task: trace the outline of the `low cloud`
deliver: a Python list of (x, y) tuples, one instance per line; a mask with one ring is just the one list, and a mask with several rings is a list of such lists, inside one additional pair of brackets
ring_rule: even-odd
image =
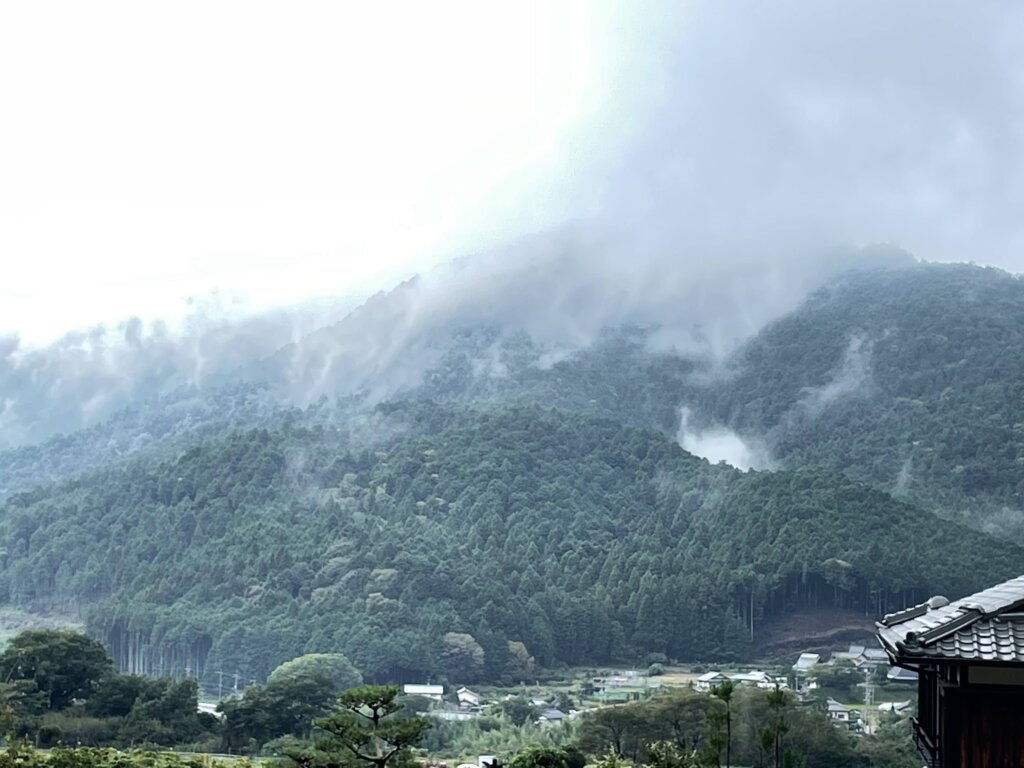
[(677, 441), (686, 451), (706, 459), (713, 463), (724, 462), (744, 471), (766, 469), (773, 466), (766, 449), (758, 440), (745, 439), (735, 432), (721, 425), (714, 425), (706, 427), (695, 427), (692, 423), (692, 414), (689, 408), (683, 407), (680, 411), (680, 425), (677, 435)]
[(861, 334), (854, 334), (850, 340), (841, 363), (828, 382), (819, 387), (806, 388), (796, 406), (812, 418), (816, 418), (829, 406), (835, 402), (848, 397), (866, 394), (870, 391), (872, 344)]
[(301, 405), (327, 394), (360, 392), (380, 400), (417, 385), (423, 373), (438, 363), (453, 333), (479, 326), (497, 327), (502, 333), (525, 333), (553, 356), (538, 362), (543, 366), (593, 343), (603, 330), (629, 324), (653, 329), (648, 342), (653, 351), (719, 361), (767, 323), (793, 309), (809, 293), (836, 273), (865, 264), (907, 259), (903, 252), (868, 253), (853, 248), (793, 255), (773, 260), (736, 255), (707, 262), (658, 249), (655, 242), (596, 224), (592, 226), (569, 226), (518, 240), (506, 246), (439, 267), (372, 298), (340, 322), (297, 341), (275, 358), (292, 398)]
[(301, 338), (327, 320), (339, 317), (348, 305), (337, 302), (239, 317), (208, 303), (200, 305), (174, 329), (159, 321), (147, 324), (134, 317), (114, 327), (102, 326), (70, 333), (48, 346), (23, 348), (13, 335), (0, 341), (0, 449), (36, 442), (56, 434), (72, 432), (100, 422), (122, 408), (183, 389), (200, 389), (237, 379), (261, 359), (294, 338)]

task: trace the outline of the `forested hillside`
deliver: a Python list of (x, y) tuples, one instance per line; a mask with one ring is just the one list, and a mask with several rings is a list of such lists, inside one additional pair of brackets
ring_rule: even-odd
[[(124, 670), (161, 674), (189, 668), (260, 677), (279, 662), (306, 652), (343, 650), (371, 680), (404, 680), (439, 674), (461, 679), (515, 680), (535, 664), (596, 663), (660, 653), (682, 660), (749, 656), (765, 623), (796, 609), (840, 605), (872, 617), (935, 593), (963, 594), (1020, 573), (1024, 556), (1019, 546), (936, 521), (931, 511), (1019, 542), (1024, 449), (1024, 287), (1007, 273), (970, 266), (920, 265), (850, 274), (831, 283), (723, 360), (709, 355), (710, 344), (682, 351), (665, 342), (657, 326), (632, 324), (607, 329), (576, 350), (495, 323), (451, 330), (415, 363), (430, 365), (387, 403), (374, 388), (290, 406), (284, 349), (230, 384), (172, 391), (84, 431), (0, 453), (0, 528), (6, 553), (0, 575), (0, 596), (19, 608), (80, 612)], [(683, 408), (693, 429), (723, 429), (760, 446), (774, 471), (747, 473), (698, 459), (678, 447)]]
[(724, 380), (701, 394), (701, 412), (708, 418), (725, 422), (741, 433), (764, 439), (776, 461), (783, 467), (827, 466), (950, 516), (1019, 539), (1024, 530), (1024, 282), (1004, 272), (965, 265), (926, 264), (903, 269), (850, 274), (814, 294), (801, 309), (767, 327), (736, 355)]
[(621, 423), (676, 434), (684, 407), (692, 429), (727, 430), (760, 450), (762, 465), (784, 468), (823, 467), (834, 469), (952, 519), (1011, 539), (1024, 537), (1024, 282), (1005, 272), (968, 265), (916, 264), (895, 268), (854, 271), (830, 282), (794, 311), (766, 327), (724, 361), (658, 347), (656, 328), (635, 326), (606, 331), (588, 348), (556, 357), (522, 335), (504, 335), (494, 328), (456, 334), (447, 353), (416, 392), (425, 397), (501, 404), (536, 403), (612, 418)]
[(118, 463), (130, 459), (158, 459), (208, 439), (222, 437), (234, 429), (251, 428), (263, 422), (275, 423), (281, 419), (281, 404), (263, 387), (242, 383), (232, 386), (219, 386), (208, 389), (182, 388), (162, 397), (155, 397), (119, 411), (109, 419), (89, 428), (50, 438), (41, 443), (0, 450), (0, 499), (20, 490), (68, 479), (105, 465)]
[[(355, 355), (360, 330), (380, 321), (382, 328), (413, 323), (410, 284), (375, 298), (335, 329), (326, 329), (242, 370), (231, 383), (180, 389), (137, 404), (90, 429), (0, 453), (0, 496), (70, 477), (133, 456), (160, 458), (238, 429), (277, 428), (285, 421), (347, 430), (389, 391), (391, 399), (422, 399), (498, 407), (536, 404), (610, 418), (620, 423), (676, 436), (684, 408), (690, 429), (728, 429), (761, 451), (760, 467), (831, 467), (941, 514), (1011, 538), (1024, 534), (1024, 390), (1024, 283), (1005, 272), (966, 265), (920, 264), (851, 272), (835, 279), (725, 358), (715, 357), (715, 345), (698, 326), (681, 335), (652, 323), (608, 327), (574, 346), (536, 337), (508, 322), (489, 321), (478, 306), (475, 325), (459, 326), (457, 313), (407, 350), (397, 342), (387, 351), (387, 385), (374, 374), (378, 361), (366, 358), (367, 370), (353, 371), (359, 356), (321, 371), (298, 361), (331, 359), (332, 338)], [(322, 395), (311, 401), (299, 384), (314, 382)]]
[(874, 614), (941, 592), (961, 594), (1018, 573), (1024, 550), (937, 520), (927, 513), (833, 473), (813, 471), (746, 474), (690, 456), (662, 434), (620, 426), (614, 421), (535, 407), (480, 411), (422, 401), (379, 406), (362, 428), (379, 436), (374, 447), (334, 429), (294, 426), (237, 433), (160, 464), (130, 463), (68, 483), (14, 496), (0, 512), (7, 554), (1, 576), (8, 600), (21, 606), (79, 608), (125, 670), (161, 673), (189, 668), (262, 676), (279, 662), (306, 652), (342, 650), (370, 680), (405, 680), (443, 673), (462, 681), (520, 679), (533, 663), (599, 663), (654, 652), (685, 659), (742, 657), (762, 620), (797, 606), (840, 604)]

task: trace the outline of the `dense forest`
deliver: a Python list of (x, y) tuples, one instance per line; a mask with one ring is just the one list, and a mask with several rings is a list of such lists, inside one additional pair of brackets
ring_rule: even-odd
[(831, 281), (792, 312), (768, 326), (723, 360), (657, 347), (654, 327), (624, 327), (604, 333), (586, 348), (541, 365), (551, 355), (524, 335), (481, 328), (455, 335), (446, 357), (427, 376), (415, 395), (498, 404), (533, 402), (612, 418), (621, 423), (677, 434), (683, 407), (693, 428), (730, 429), (737, 437), (759, 448), (763, 465), (782, 468), (825, 467), (835, 469), (952, 519), (1015, 540), (1024, 535), (1024, 328), (1024, 282), (1006, 272), (967, 265), (912, 264), (896, 268), (853, 271)]
[(851, 273), (813, 294), (800, 309), (766, 328), (734, 356), (721, 384), (702, 393), (700, 412), (741, 432), (763, 437), (777, 462), (784, 467), (828, 466), (952, 517), (1019, 539), (1024, 530), (1024, 282), (1000, 270), (964, 265), (926, 264), (897, 270)]
[[(330, 373), (338, 387), (311, 400), (296, 394), (297, 377), (318, 377), (317, 371), (296, 371), (292, 347), (238, 370), (229, 383), (181, 387), (138, 402), (92, 428), (0, 452), (0, 497), (132, 459), (161, 460), (197, 444), (241, 429), (280, 428), (285, 422), (352, 432), (387, 392), (390, 400), (420, 399), (493, 407), (537, 404), (615, 420), (622, 424), (678, 436), (683, 408), (693, 429), (727, 429), (761, 450), (763, 466), (795, 469), (810, 466), (831, 468), (972, 527), (1019, 540), (1024, 517), (1024, 491), (1020, 469), (1024, 460), (1024, 356), (1024, 283), (1006, 272), (967, 265), (912, 264), (899, 267), (848, 272), (834, 280), (723, 358), (705, 344), (678, 345), (655, 324), (615, 326), (574, 347), (542, 341), (516, 325), (508, 315), (490, 322), (474, 314), (474, 323), (460, 326), (457, 317), (423, 349), (409, 350), (408, 371), (397, 388), (386, 389), (366, 371), (349, 371), (363, 386), (348, 382), (335, 364)], [(351, 352), (360, 328), (403, 321), (404, 302), (382, 294), (353, 315), (354, 320), (313, 334), (308, 343), (316, 359), (329, 357), (332, 338)], [(408, 355), (396, 348), (394, 366)]]
[[(344, 651), (370, 681), (409, 680), (429, 676), (513, 681), (537, 664), (601, 662), (653, 654), (682, 659), (725, 659), (749, 656), (765, 624), (796, 609), (839, 606), (873, 617), (939, 592), (957, 596), (1017, 574), (1024, 559), (1016, 536), (1021, 499), (1024, 291), (1017, 277), (973, 266), (918, 264), (851, 273), (834, 280), (723, 359), (667, 345), (655, 326), (628, 325), (607, 329), (578, 349), (560, 348), (500, 322), (449, 330), (416, 359), (426, 367), (388, 400), (372, 386), (345, 396), (322, 396), (299, 407), (289, 401), (288, 348), (247, 367), (229, 384), (179, 388), (139, 403), (88, 429), (0, 453), (0, 531), (6, 551), (0, 569), (0, 596), (15, 607), (77, 613), (125, 671), (162, 675), (189, 669), (261, 680), (277, 663), (304, 653)], [(763, 448), (770, 471), (745, 473), (689, 455), (679, 445), (682, 408), (694, 429), (724, 429)], [(368, 327), (381, 306), (394, 315), (406, 305), (384, 296), (360, 310), (358, 327)], [(327, 328), (315, 335), (320, 356), (338, 332), (355, 345), (354, 331)], [(969, 532), (959, 525), (1001, 534), (1007, 542)]]
[(196, 669), (208, 685), (217, 671), (261, 679), (280, 662), (308, 652), (344, 652), (368, 680), (409, 681), (432, 675), (462, 681), (523, 679), (531, 666), (606, 662), (651, 653), (686, 659), (743, 657), (763, 620), (800, 606), (840, 605), (875, 615), (938, 593), (963, 594), (1018, 573), (1024, 549), (935, 519), (931, 514), (830, 471), (744, 473), (691, 456), (661, 433), (626, 427), (610, 420), (533, 406), (495, 410), (418, 401), (380, 405), (361, 429), (379, 438), (372, 448), (343, 431), (299, 425), (239, 432), (160, 463), (128, 463), (77, 480), (13, 496), (0, 513), (7, 552), (1, 576), (7, 601), (29, 608), (79, 610), (124, 671), (161, 675)]

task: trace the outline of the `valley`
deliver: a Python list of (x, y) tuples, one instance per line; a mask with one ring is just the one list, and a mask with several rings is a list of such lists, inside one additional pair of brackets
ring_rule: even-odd
[[(1016, 358), (998, 352), (1024, 316), (1024, 288), (1009, 274), (973, 267), (919, 264), (843, 275), (746, 342), (725, 361), (651, 347), (654, 327), (608, 328), (589, 345), (546, 364), (550, 346), (495, 324), (452, 332), (421, 379), (384, 402), (363, 393), (290, 407), (267, 377), (273, 358), (259, 369), (262, 380), (186, 390), (146, 402), (84, 432), (0, 453), (8, 497), (0, 514), (6, 555), (1, 576), (7, 605), (25, 611), (71, 610), (105, 643), (122, 670), (160, 675), (192, 670), (206, 688), (223, 672), (258, 680), (285, 659), (312, 651), (344, 651), (369, 680), (401, 681), (456, 672), (493, 683), (515, 675), (514, 644), (543, 666), (626, 661), (654, 652), (678, 660), (744, 659), (789, 648), (789, 635), (828, 637), (853, 623), (828, 611), (848, 611), (864, 622), (940, 593), (967, 593), (1015, 574), (1024, 559), (1008, 509), (1019, 502), (1021, 445), (1013, 428), (989, 435), (990, 426), (1023, 420)], [(716, 428), (763, 447), (770, 468), (748, 473), (694, 456), (677, 445), (683, 407), (696, 434)], [(469, 636), (481, 659), (466, 669), (447, 655), (441, 638), (452, 631)], [(363, 325), (379, 303), (398, 313), (403, 304), (377, 298), (359, 311)], [(913, 345), (925, 333), (946, 339), (943, 346)]]

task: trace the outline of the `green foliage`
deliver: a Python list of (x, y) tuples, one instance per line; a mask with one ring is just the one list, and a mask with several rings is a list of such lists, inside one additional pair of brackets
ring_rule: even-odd
[(473, 682), (479, 680), (485, 668), (485, 651), (472, 635), (465, 633), (447, 632), (442, 638), (441, 660), (445, 672), (450, 680), (464, 682)]
[[(862, 757), (855, 751), (851, 735), (840, 732), (819, 712), (795, 706), (786, 692), (738, 688), (729, 697), (729, 705), (718, 698), (693, 692), (678, 692), (653, 700), (604, 708), (587, 714), (579, 731), (578, 746), (592, 756), (611, 755), (614, 759), (655, 766), (718, 766), (723, 752), (730, 751), (733, 765), (774, 766), (777, 752), (779, 767), (802, 760), (807, 765), (828, 765), (840, 768), (856, 768), (862, 765)], [(725, 728), (728, 716), (732, 726), (732, 740), (728, 740)]]
[(223, 732), (224, 748), (233, 752), (246, 751), (258, 751), (262, 744), (283, 736), (308, 737), (315, 718), (329, 712), (338, 692), (334, 674), (325, 674), (318, 660), (304, 674), (303, 665), (291, 666), (264, 685), (253, 685), (246, 689), (241, 697), (222, 702), (218, 707), (224, 716)]
[(864, 757), (872, 768), (918, 768), (921, 763), (921, 757), (913, 743), (909, 720), (898, 720), (882, 723), (875, 735), (857, 740), (857, 752)]
[(390, 763), (407, 766), (411, 761), (411, 748), (419, 743), (431, 724), (422, 717), (398, 717), (403, 705), (397, 700), (398, 690), (397, 686), (382, 686), (366, 685), (343, 692), (338, 698), (336, 708), (325, 717), (314, 720), (315, 725), (328, 735), (317, 740), (311, 749), (288, 753), (289, 757), (302, 768), (325, 765), (362, 765), (384, 768)]
[(532, 705), (526, 697), (520, 696), (515, 696), (502, 701), (499, 705), (499, 709), (514, 725), (519, 726), (532, 722), (539, 717), (539, 709)]
[(330, 680), (337, 692), (360, 685), (362, 681), (362, 675), (342, 653), (313, 653), (304, 655), (283, 663), (274, 669), (268, 678), (268, 684), (282, 684), (292, 680), (302, 680), (317, 677), (324, 677)]
[(550, 747), (564, 750), (570, 768), (582, 768), (587, 760), (580, 761), (581, 753), (570, 748), (575, 732), (574, 722), (564, 723), (557, 727), (541, 728), (530, 719), (517, 727), (508, 718), (483, 716), (467, 720), (454, 721), (437, 720), (425, 735), (420, 746), (430, 756), (455, 756), (471, 758), (468, 762), (474, 762), (480, 754), (500, 755), (533, 747)]
[(532, 747), (515, 754), (506, 764), (510, 768), (569, 768), (565, 752), (559, 749), (542, 747)]
[(658, 741), (647, 745), (648, 764), (652, 768), (696, 768), (701, 764), (700, 756), (692, 752), (688, 751), (669, 741)]
[(102, 644), (81, 633), (52, 630), (28, 630), (15, 637), (0, 657), (0, 676), (4, 681), (19, 680), (33, 680), (39, 693), (45, 696), (47, 710), (65, 709), (75, 699), (87, 699), (96, 689), (102, 679), (113, 671), (111, 662)]
[(593, 764), (597, 768), (633, 768), (634, 763), (618, 755), (613, 749), (609, 750), (596, 759)]
[(852, 661), (845, 659), (839, 659), (830, 664), (820, 664), (815, 666), (814, 675), (819, 685), (819, 689), (815, 691), (817, 697), (823, 699), (829, 696), (842, 701), (849, 701), (859, 697), (857, 686), (863, 682), (863, 675), (859, 673)]
[[(649, 654), (688, 659), (742, 658), (763, 620), (801, 605), (838, 605), (880, 614), (938, 593), (965, 594), (1017, 574), (1024, 552), (1018, 545), (990, 541), (834, 473), (811, 471), (745, 474), (691, 457), (665, 437), (594, 418), (535, 408), (475, 411), (423, 402), (381, 406), (378, 425), (404, 437), (375, 451), (345, 450), (331, 431), (300, 428), (242, 433), (186, 453), (172, 463), (106, 472), (66, 486), (15, 497), (0, 510), (0, 530), (9, 554), (0, 570), (17, 598), (27, 604), (53, 599), (87, 602), (88, 628), (103, 639), (120, 667), (157, 675), (200, 668), (206, 688), (217, 689), (215, 670), (238, 670), (246, 678), (262, 679), (284, 660), (310, 653), (343, 653), (371, 682), (445, 675), (454, 681), (521, 682), (539, 665), (602, 663)], [(840, 581), (833, 574), (838, 561), (848, 564)]]
[(1024, 531), (1024, 484), (1021, 471), (1024, 443), (1024, 289), (1021, 279), (998, 270), (964, 265), (920, 264), (901, 269), (853, 273), (824, 287), (794, 312), (761, 331), (729, 362), (732, 374), (724, 385), (696, 393), (695, 409), (710, 420), (727, 423), (742, 434), (765, 436), (772, 454), (785, 467), (827, 466), (956, 519), (1019, 539)]
[(110, 660), (99, 643), (81, 634), (48, 630), (31, 630), (16, 636), (0, 658), (0, 665), (9, 682), (1, 684), (4, 732), (30, 738), (42, 747), (69, 743), (89, 745), (182, 744), (210, 738), (219, 725), (213, 717), (197, 713), (198, 687), (195, 680), (151, 679), (114, 673)]
[(725, 750), (727, 768), (731, 765), (732, 727), (732, 700), (736, 687), (734, 681), (727, 680), (712, 688), (711, 695), (725, 704), (725, 713), (718, 712), (718, 717), (712, 717), (712, 722), (724, 723), (725, 733), (718, 732), (719, 737), (714, 744), (716, 762), (723, 746)]
[(46, 752), (37, 751), (25, 743), (15, 741), (0, 752), (0, 768), (250, 768), (252, 764), (247, 761), (231, 760), (204, 759), (171, 753), (134, 750), (127, 752), (110, 749), (83, 747), (73, 748), (59, 747)]
[[(749, 655), (762, 623), (795, 608), (829, 604), (879, 615), (939, 593), (962, 595), (1017, 574), (1023, 549), (936, 522), (919, 507), (989, 515), (970, 524), (1008, 532), (1023, 505), (1024, 404), (1024, 295), (1020, 281), (1002, 272), (962, 266), (920, 265), (904, 269), (854, 274), (833, 283), (750, 341), (728, 363), (729, 375), (706, 385), (699, 362), (649, 350), (652, 329), (623, 328), (606, 332), (592, 345), (548, 366), (542, 347), (522, 334), (482, 327), (455, 333), (440, 362), (408, 399), (362, 413), (357, 400), (315, 402), (303, 411), (278, 409), (265, 385), (239, 384), (202, 393), (176, 392), (88, 431), (0, 456), (5, 489), (23, 488), (100, 466), (94, 473), (11, 496), (0, 509), (0, 596), (22, 607), (78, 607), (121, 669), (160, 677), (201, 669), (203, 687), (217, 689), (217, 670), (261, 681), (283, 661), (308, 654), (341, 652), (372, 681), (438, 678), (516, 683), (556, 664), (609, 663), (623, 658), (738, 659)], [(673, 443), (681, 403), (692, 409), (694, 422), (722, 423), (765, 440), (786, 471), (743, 474), (689, 457)], [(478, 375), (473, 362), (492, 354), (502, 361), (503, 376)], [(18, 695), (23, 716), (36, 704)]]
[(579, 731), (577, 744), (583, 752), (595, 756), (601, 755), (610, 749), (617, 755), (638, 763), (650, 762), (649, 746), (661, 742), (671, 743), (684, 754), (688, 755), (708, 746), (713, 729), (710, 724), (710, 714), (724, 708), (715, 698), (689, 691), (678, 691), (652, 700), (601, 708), (585, 715)]

